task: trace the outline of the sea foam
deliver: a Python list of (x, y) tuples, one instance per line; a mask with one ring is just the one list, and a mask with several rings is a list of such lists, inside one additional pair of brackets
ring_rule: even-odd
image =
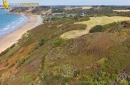
[(28, 22), (29, 18), (28, 17), (24, 15), (12, 14), (8, 14), (7, 15), (8, 11), (2, 10), (0, 10), (0, 38), (10, 33), (24, 25), (24, 24)]

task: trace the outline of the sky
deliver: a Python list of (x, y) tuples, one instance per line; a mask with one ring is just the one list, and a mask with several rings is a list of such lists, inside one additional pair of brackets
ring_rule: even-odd
[[(20, 2), (18, 3), (23, 2), (39, 2), (41, 6), (42, 5), (130, 5), (130, 0), (8, 0), (9, 3), (16, 3)], [(0, 0), (0, 2), (1, 6), (3, 2), (1, 1), (3, 0)]]

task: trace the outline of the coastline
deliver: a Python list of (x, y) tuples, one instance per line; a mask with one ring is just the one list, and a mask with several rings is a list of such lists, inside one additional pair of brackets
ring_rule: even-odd
[(29, 17), (29, 18), (28, 22), (19, 28), (12, 32), (8, 34), (1, 38), (0, 39), (0, 54), (2, 52), (11, 46), (19, 40), (22, 36), (24, 34), (29, 30), (30, 30), (35, 27), (41, 24), (42, 22), (41, 23), (42, 18), (38, 18), (41, 16), (39, 15), (25, 15)]

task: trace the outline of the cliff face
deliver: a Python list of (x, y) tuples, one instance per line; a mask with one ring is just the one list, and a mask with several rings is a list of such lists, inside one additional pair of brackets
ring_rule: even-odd
[[(51, 22), (47, 22), (29, 31), (25, 34), (22, 37), (18, 42), (18, 43), (12, 46), (5, 51), (0, 54), (0, 80), (2, 85), (24, 85), (22, 84), (29, 85), (65, 85), (94, 85), (92, 84), (100, 85), (98, 84), (105, 85), (116, 84), (118, 85), (123, 83), (124, 84), (128, 84), (129, 80), (129, 73), (130, 75), (129, 69), (130, 54), (129, 50), (130, 36), (129, 32), (130, 30), (129, 24), (128, 26), (124, 28), (120, 23), (115, 25), (116, 24), (103, 27), (105, 28), (109, 27), (112, 31), (103, 30), (105, 31), (103, 32), (96, 32), (89, 34), (84, 35), (78, 38), (74, 39), (65, 40), (60, 38), (60, 36), (64, 33), (68, 31), (74, 30), (85, 29), (87, 25), (79, 24), (72, 24), (76, 22), (78, 22), (72, 18), (72, 19), (65, 18), (65, 19), (58, 20)], [(113, 28), (120, 28), (120, 31), (116, 29)], [(122, 81), (121, 79), (122, 75), (124, 80)]]

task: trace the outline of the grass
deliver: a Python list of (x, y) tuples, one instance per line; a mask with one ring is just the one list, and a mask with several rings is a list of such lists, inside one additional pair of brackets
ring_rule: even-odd
[[(129, 75), (130, 71), (126, 69), (129, 69), (130, 53), (129, 46), (130, 48), (130, 31), (129, 27), (126, 29), (121, 29), (120, 32), (116, 33), (112, 32), (112, 33), (107, 32), (91, 33), (88, 34), (84, 33), (85, 35), (78, 37), (77, 35), (79, 34), (73, 34), (77, 36), (77, 38), (76, 39), (72, 39), (66, 40), (60, 38), (61, 34), (73, 30), (77, 30), (84, 31), (84, 28), (88, 27), (87, 28), (93, 24), (96, 25), (96, 18), (93, 17), (93, 22), (88, 21), (76, 23), (74, 22), (78, 22), (70, 19), (57, 20), (53, 22), (48, 22), (33, 29), (29, 31), (28, 32), (28, 37), (20, 39), (17, 45), (18, 46), (13, 46), (4, 54), (0, 56), (1, 63), (0, 65), (0, 69), (4, 69), (5, 70), (1, 70), (1, 74), (8, 74), (3, 77), (1, 76), (2, 79), (8, 83), (14, 85), (18, 84), (20, 85), (27, 84), (27, 85), (31, 84), (52, 85), (52, 84), (57, 85), (91, 85), (95, 84), (96, 85), (117, 85), (115, 84), (120, 85), (116, 82), (117, 78), (117, 74), (118, 75), (126, 70)], [(108, 24), (106, 27), (110, 28), (118, 24), (114, 23), (113, 24), (115, 25)], [(124, 83), (125, 83), (129, 81), (130, 80), (126, 79), (119, 82)], [(108, 17), (104, 17), (100, 18), (96, 17), (100, 20), (110, 18)], [(91, 25), (83, 25), (84, 24), (89, 22)], [(107, 22), (115, 18), (111, 18), (106, 22), (106, 24)], [(128, 35), (123, 35), (122, 32), (124, 32)], [(103, 22), (105, 24), (105, 20), (102, 20)], [(15, 74), (14, 78), (11, 77)], [(121, 18), (117, 20), (120, 20), (124, 17)], [(9, 78), (5, 78), (8, 77), (9, 75)], [(17, 71), (17, 73), (14, 72)], [(114, 29), (117, 30), (119, 29)]]
[(104, 16), (102, 17), (90, 17), (90, 20), (81, 22), (77, 22), (74, 24), (83, 24), (87, 25), (87, 28), (84, 30), (75, 30), (67, 32), (61, 35), (60, 37), (64, 39), (71, 39), (76, 38), (89, 33), (89, 30), (95, 26), (100, 25), (104, 25), (116, 22), (118, 22), (130, 20), (130, 17), (124, 17), (118, 16), (108, 17)]

